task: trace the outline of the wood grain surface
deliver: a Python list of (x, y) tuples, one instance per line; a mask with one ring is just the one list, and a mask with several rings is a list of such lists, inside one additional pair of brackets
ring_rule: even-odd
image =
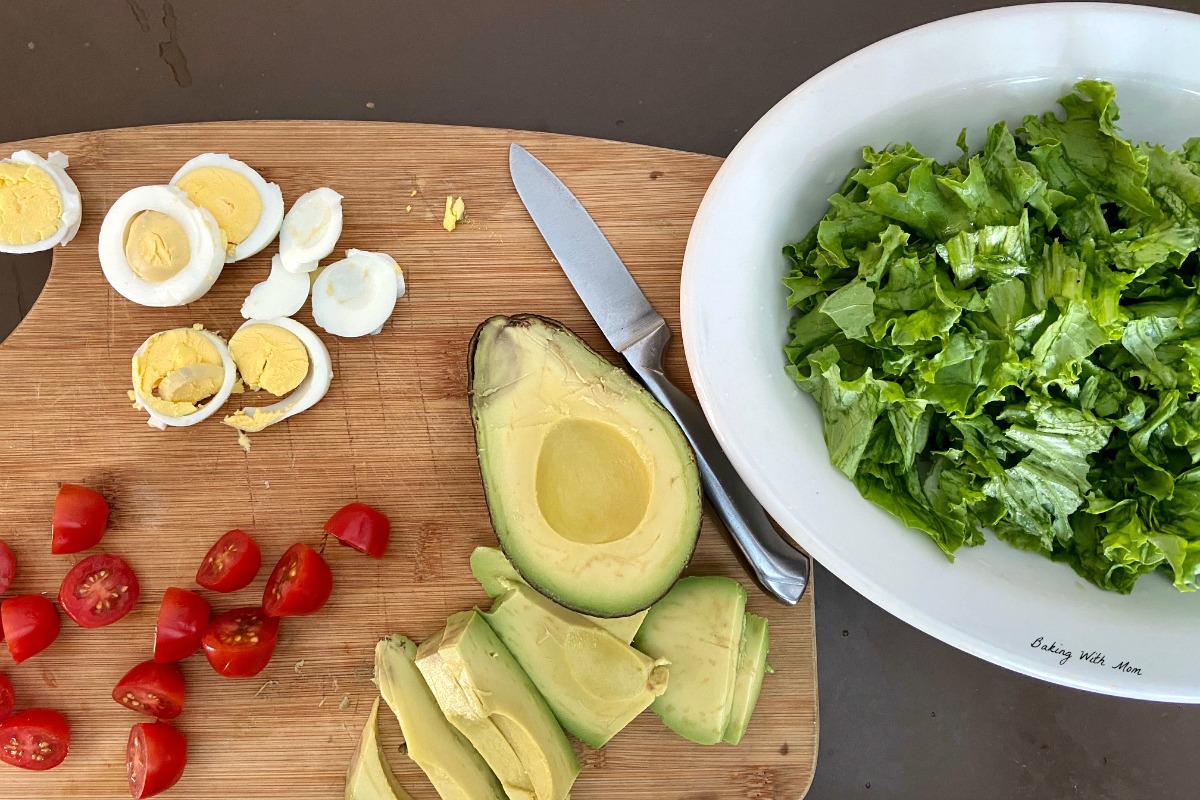
[[(561, 320), (604, 354), (613, 355), (541, 239), (507, 179), (507, 144), (517, 140), (555, 170), (589, 208), (656, 307), (678, 333), (678, 272), (690, 222), (719, 159), (640, 146), (535, 133), (386, 123), (233, 122), (91, 132), (1, 145), (0, 151), (63, 149), (83, 197), (83, 224), (74, 242), (56, 251), (50, 279), (31, 313), (0, 349), (0, 533), (20, 559), (12, 593), (54, 593), (77, 556), (49, 555), (49, 517), (59, 482), (78, 482), (100, 489), (112, 503), (110, 530), (98, 549), (125, 557), (140, 576), (143, 600), (132, 614), (109, 628), (85, 631), (64, 618), (62, 636), (48, 651), (18, 666), (0, 654), (0, 669), (12, 679), (20, 707), (49, 706), (63, 711), (73, 724), (70, 757), (52, 773), (26, 773), (0, 765), (0, 799), (126, 798), (124, 752), (128, 728), (142, 719), (111, 701), (111, 687), (130, 666), (149, 657), (157, 606), (167, 586), (190, 587), (201, 557), (221, 532), (242, 526), (264, 546), (264, 569), (251, 587), (233, 596), (206, 594), (217, 610), (257, 603), (271, 565), (292, 541), (321, 545), (323, 520), (354, 498), (381, 507), (393, 519), (392, 547), (381, 563), (331, 543), (324, 551), (335, 573), (335, 595), (315, 617), (285, 619), (275, 660), (257, 679), (238, 681), (217, 678), (200, 655), (183, 664), (190, 696), (178, 726), (190, 740), (190, 760), (183, 779), (167, 798), (339, 798), (345, 769), (371, 705), (373, 643), (383, 634), (399, 631), (419, 640), (436, 630), (450, 613), (487, 601), (468, 570), (468, 554), (479, 544), (495, 544), (479, 479), (466, 400), (466, 347), (475, 325), (493, 313), (537, 312)], [(239, 307), (250, 287), (265, 277), (275, 245), (250, 260), (229, 266), (209, 294), (186, 308), (150, 309), (127, 302), (108, 287), (98, 265), (95, 242), (104, 212), (121, 193), (136, 185), (165, 182), (186, 159), (209, 150), (243, 159), (281, 186), (287, 203), (308, 189), (327, 184), (344, 194), (345, 225), (337, 254), (349, 247), (390, 252), (404, 268), (409, 291), (380, 336), (353, 340), (326, 336), (336, 372), (331, 391), (317, 407), (256, 435), (247, 454), (217, 416), (193, 428), (157, 432), (128, 403), (131, 354), (154, 331), (197, 323), (228, 335), (241, 321)], [(647, 712), (600, 752), (577, 746), (584, 767), (572, 796), (577, 799), (800, 798), (811, 783), (817, 747), (817, 698), (812, 590), (797, 609), (783, 609), (755, 590), (708, 513), (691, 574), (733, 574), (750, 589), (749, 609), (770, 617), (774, 674), (767, 677), (757, 713), (741, 746), (702, 747), (678, 738)], [(390, 714), (381, 714), (383, 737), (396, 774), (418, 800), (437, 797), (427, 779), (398, 751), (399, 730)], [(468, 218), (451, 234), (440, 227), (446, 195), (463, 196)], [(667, 373), (685, 388), (690, 385), (678, 335), (668, 354)], [(311, 325), (307, 305), (296, 318)]]

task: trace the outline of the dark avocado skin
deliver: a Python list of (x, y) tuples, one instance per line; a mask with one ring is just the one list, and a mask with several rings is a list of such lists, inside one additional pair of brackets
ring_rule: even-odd
[[(539, 323), (566, 333), (578, 341), (580, 346), (606, 361), (613, 363), (593, 349), (580, 337), (564, 324), (552, 318), (532, 313), (520, 313), (511, 316), (495, 315), (485, 320), (477, 326), (469, 342), (467, 363), (468, 371), (468, 383), (467, 398), (474, 432), (478, 442), (478, 430), (479, 422), (474, 403), (475, 361), (481, 334), (502, 319), (504, 327), (528, 327)], [(615, 618), (638, 612), (651, 606), (668, 593), (671, 587), (667, 587), (661, 594), (640, 608), (624, 613), (597, 613), (595, 609), (580, 608), (548, 591), (519, 567), (502, 541), (497, 537), (499, 545), (523, 579), (532, 587), (555, 602), (573, 611), (600, 618)], [(493, 505), (488, 495), (488, 485), (477, 453), (477, 462), (493, 529), (498, 526), (492, 510)], [(680, 573), (686, 569), (694, 555), (695, 549), (694, 544)], [(689, 444), (689, 453), (694, 457)], [(650, 397), (656, 405), (658, 401)]]

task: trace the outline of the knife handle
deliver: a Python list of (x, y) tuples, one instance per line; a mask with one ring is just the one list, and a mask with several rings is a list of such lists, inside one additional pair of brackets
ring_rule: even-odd
[(676, 419), (693, 449), (705, 493), (741, 552), (758, 582), (767, 593), (782, 603), (792, 606), (798, 602), (810, 581), (811, 557), (788, 544), (773, 526), (765, 511), (739, 476), (720, 446), (699, 405), (666, 378), (662, 370), (662, 355), (670, 335), (669, 328), (664, 324), (624, 351), (626, 360), (651, 393)]

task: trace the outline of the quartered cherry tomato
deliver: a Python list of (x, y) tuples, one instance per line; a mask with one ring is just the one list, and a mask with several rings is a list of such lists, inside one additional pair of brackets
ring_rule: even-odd
[(10, 586), (16, 572), (16, 561), (15, 556), (12, 550), (4, 541), (0, 541), (0, 594), (4, 593)]
[(265, 615), (260, 607), (244, 607), (227, 612), (213, 619), (203, 638), (203, 649), (210, 664), (216, 672), (226, 677), (237, 678), (254, 677), (266, 667), (274, 652), (278, 638), (279, 620)]
[(254, 580), (261, 566), (261, 552), (255, 541), (243, 531), (235, 529), (225, 534), (214, 544), (205, 557), (197, 573), (196, 581), (201, 587), (220, 592), (232, 592), (244, 588)]
[(83, 628), (98, 628), (114, 623), (128, 614), (136, 604), (140, 595), (140, 588), (136, 576), (126, 562), (117, 556), (100, 554), (91, 556), (79, 562), (67, 573), (60, 588), (59, 601), (67, 615)]
[(166, 590), (156, 621), (153, 657), (156, 662), (180, 662), (200, 649), (203, 636), (211, 617), (211, 608), (208, 602), (197, 594), (187, 590), (171, 587)]
[(0, 621), (9, 651), (15, 663), (20, 663), (46, 649), (58, 636), (61, 626), (57, 611), (51, 601), (39, 595), (24, 595), (5, 600), (0, 606)]
[(263, 597), (263, 609), (270, 617), (278, 617), (313, 614), (321, 609), (329, 598), (332, 588), (332, 572), (322, 556), (309, 546), (298, 542), (288, 549), (281, 558), (268, 580)]
[(15, 695), (10, 680), (4, 675), (0, 673), (0, 723), (2, 723), (11, 717), (15, 700)]
[(382, 559), (390, 541), (390, 522), (382, 512), (362, 503), (356, 502), (347, 505), (336, 512), (325, 524), (324, 530), (338, 539), (341, 543), (377, 559)]
[(113, 690), (112, 697), (117, 703), (137, 712), (159, 719), (168, 720), (175, 719), (182, 712), (186, 694), (184, 675), (177, 664), (146, 661), (134, 667), (121, 679)]
[(164, 722), (134, 724), (129, 735), (126, 758), (130, 792), (134, 800), (143, 800), (159, 794), (174, 786), (181, 778), (187, 762), (187, 740), (181, 733)]
[(63, 484), (56, 496), (52, 519), (52, 536), (51, 553), (56, 554), (77, 553), (95, 546), (101, 539), (106, 529), (110, 508), (102, 495), (86, 487), (72, 484)]
[(52, 769), (62, 763), (67, 754), (70, 741), (70, 731), (68, 722), (59, 712), (46, 709), (31, 709), (15, 714), (0, 726), (0, 761), (23, 769), (41, 771)]

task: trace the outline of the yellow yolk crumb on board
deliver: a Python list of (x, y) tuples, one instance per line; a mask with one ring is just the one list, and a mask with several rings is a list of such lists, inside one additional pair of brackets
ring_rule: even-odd
[(443, 227), (449, 232), (454, 231), (457, 223), (462, 220), (465, 214), (465, 204), (461, 196), (456, 199), (451, 196), (447, 196), (443, 222)]

